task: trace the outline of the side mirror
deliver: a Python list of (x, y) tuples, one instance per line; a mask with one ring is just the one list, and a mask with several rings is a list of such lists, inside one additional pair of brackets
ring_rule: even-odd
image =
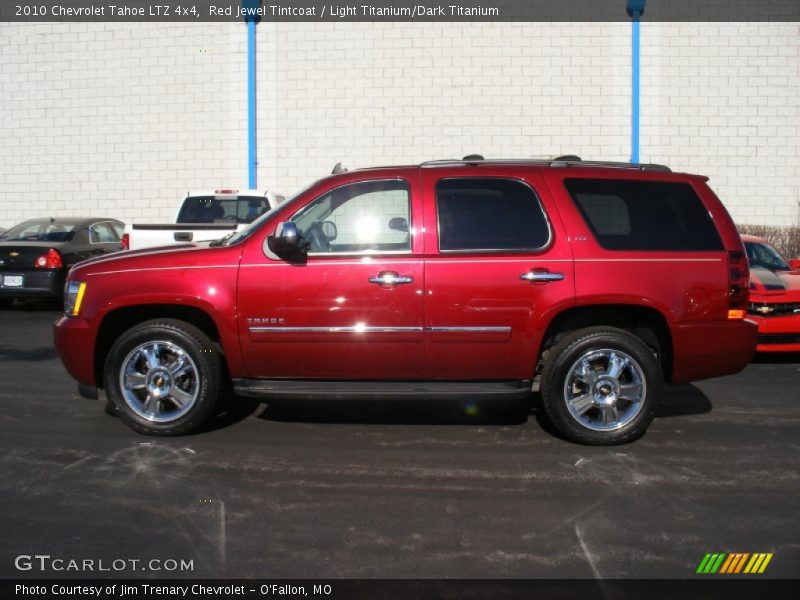
[(800, 258), (790, 259), (790, 267), (791, 267), (793, 271), (800, 271)]
[(282, 222), (277, 226), (275, 234), (268, 237), (268, 246), (276, 255), (283, 256), (294, 256), (306, 254), (309, 246), (308, 242), (301, 236), (295, 223), (290, 221)]

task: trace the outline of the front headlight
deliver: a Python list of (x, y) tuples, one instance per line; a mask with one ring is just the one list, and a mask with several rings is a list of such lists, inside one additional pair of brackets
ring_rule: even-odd
[(64, 312), (67, 317), (73, 317), (78, 316), (86, 289), (86, 282), (69, 281), (65, 289), (64, 308)]

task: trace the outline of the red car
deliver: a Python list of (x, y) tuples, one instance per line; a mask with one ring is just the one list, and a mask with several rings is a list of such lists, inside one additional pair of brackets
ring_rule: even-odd
[(550, 420), (566, 438), (588, 444), (617, 444), (642, 436), (655, 415), (664, 381), (678, 383), (738, 372), (748, 364), (755, 350), (756, 326), (745, 318), (748, 305), (748, 270), (743, 245), (731, 219), (702, 176), (674, 173), (662, 166), (584, 162), (574, 157), (545, 161), (486, 161), (472, 155), (465, 159), (337, 173), (318, 182), (262, 216), (248, 228), (216, 242), (187, 244), (167, 249), (134, 251), (79, 264), (68, 276), (64, 315), (55, 326), (55, 343), (66, 368), (90, 397), (102, 386), (127, 425), (145, 434), (172, 435), (193, 431), (214, 414), (217, 401), (231, 389), (240, 396), (346, 399), (364, 397), (526, 397), (538, 389)]
[(764, 239), (743, 234), (742, 238), (746, 249), (750, 270), (750, 303), (748, 311), (749, 317), (758, 324), (757, 352), (800, 352), (800, 259), (788, 260)]

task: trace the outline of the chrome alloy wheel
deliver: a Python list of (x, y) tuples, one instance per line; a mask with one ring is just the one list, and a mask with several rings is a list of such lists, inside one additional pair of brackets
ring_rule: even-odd
[(200, 378), (198, 368), (188, 353), (175, 344), (167, 341), (148, 341), (134, 348), (124, 359), (119, 374), (119, 387), (126, 404), (140, 417), (152, 422), (165, 423), (177, 420), (188, 412), (196, 403), (200, 389)]
[(641, 410), (646, 393), (646, 384), (643, 369), (633, 357), (619, 350), (605, 349), (595, 349), (585, 353), (574, 362), (567, 373), (563, 392), (566, 405), (572, 417), (583, 426), (596, 431), (609, 431), (619, 429), (631, 422)]

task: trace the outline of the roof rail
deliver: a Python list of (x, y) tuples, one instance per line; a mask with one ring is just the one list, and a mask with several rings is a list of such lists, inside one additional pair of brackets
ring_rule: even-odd
[(668, 166), (658, 164), (642, 163), (632, 163), (616, 161), (594, 161), (572, 160), (561, 160), (557, 159), (550, 162), (550, 166), (555, 168), (574, 166), (599, 167), (630, 169), (645, 171), (653, 171), (672, 172)]
[(475, 166), (479, 164), (514, 164), (540, 166), (546, 166), (557, 168), (585, 166), (586, 167), (599, 167), (629, 169), (643, 171), (651, 171), (672, 172), (668, 166), (657, 164), (633, 163), (614, 161), (585, 161), (574, 155), (567, 155), (552, 159), (514, 159), (466, 160), (472, 158), (460, 159), (441, 159), (422, 162), (419, 167), (429, 167), (453, 165), (460, 165)]

